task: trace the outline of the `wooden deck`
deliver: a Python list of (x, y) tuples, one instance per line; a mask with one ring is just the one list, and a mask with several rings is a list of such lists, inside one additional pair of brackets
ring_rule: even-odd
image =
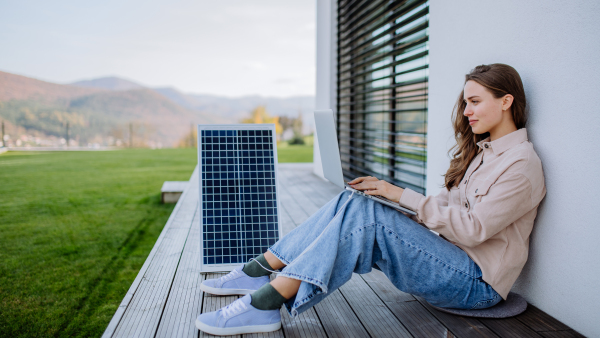
[[(531, 305), (524, 313), (516, 317), (498, 320), (478, 319), (456, 316), (440, 312), (432, 308), (424, 301), (396, 289), (381, 272), (375, 270), (367, 275), (356, 275), (346, 284), (323, 301), (294, 320), (282, 309), (282, 329), (274, 333), (246, 335), (253, 337), (583, 337), (578, 333)], [(198, 200), (198, 179), (195, 171), (191, 178), (189, 186), (180, 199), (153, 249), (104, 333), (103, 337), (208, 337), (193, 326), (196, 316), (202, 312), (214, 311), (232, 302), (237, 296), (222, 297), (207, 295), (200, 291), (199, 284), (205, 279), (222, 275), (215, 273), (204, 275), (199, 272), (199, 233), (197, 208)], [(341, 190), (337, 187), (313, 175), (311, 164), (279, 164), (279, 171), (282, 225), (285, 234), (300, 224)]]

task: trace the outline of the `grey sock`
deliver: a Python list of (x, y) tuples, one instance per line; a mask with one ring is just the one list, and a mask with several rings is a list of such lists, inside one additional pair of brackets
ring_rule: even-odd
[[(263, 268), (262, 266), (270, 270), (274, 270), (268, 263), (263, 254), (255, 258), (256, 261), (252, 260), (244, 265), (242, 271), (251, 277), (259, 277), (269, 275), (272, 273)], [(257, 261), (260, 263), (258, 265)]]
[(251, 294), (251, 305), (256, 308), (260, 310), (273, 310), (280, 309), (286, 300), (270, 283), (264, 285), (255, 292)]

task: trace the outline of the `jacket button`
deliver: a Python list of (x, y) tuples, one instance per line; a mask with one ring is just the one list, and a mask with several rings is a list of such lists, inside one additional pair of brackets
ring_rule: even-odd
[(478, 189), (476, 189), (475, 192), (476, 194), (478, 191)]
[(489, 145), (487, 144), (484, 145), (485, 148), (489, 148)]
[(465, 203), (465, 208), (468, 208), (468, 203)]

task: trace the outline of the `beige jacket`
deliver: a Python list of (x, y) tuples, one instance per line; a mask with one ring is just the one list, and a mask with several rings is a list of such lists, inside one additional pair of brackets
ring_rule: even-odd
[(445, 188), (436, 196), (426, 196), (406, 188), (400, 199), (401, 205), (417, 212), (416, 221), (439, 233), (465, 251), (481, 268), (484, 280), (489, 284), (505, 299), (521, 271), (528, 257), (529, 239), (537, 212), (538, 205), (544, 197), (546, 192), (541, 162), (527, 136), (525, 127), (492, 142), (487, 138), (477, 143), (480, 149), (478, 154), (471, 163), (461, 183), (449, 191)]

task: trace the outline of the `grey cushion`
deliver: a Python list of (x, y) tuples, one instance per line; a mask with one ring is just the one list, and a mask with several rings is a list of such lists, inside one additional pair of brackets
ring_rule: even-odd
[(432, 305), (432, 307), (440, 311), (457, 315), (463, 316), (483, 318), (506, 318), (518, 315), (525, 311), (527, 307), (527, 302), (523, 297), (515, 293), (511, 292), (508, 295), (506, 300), (503, 300), (494, 306), (485, 309), (469, 310), (445, 308), (436, 307)]

